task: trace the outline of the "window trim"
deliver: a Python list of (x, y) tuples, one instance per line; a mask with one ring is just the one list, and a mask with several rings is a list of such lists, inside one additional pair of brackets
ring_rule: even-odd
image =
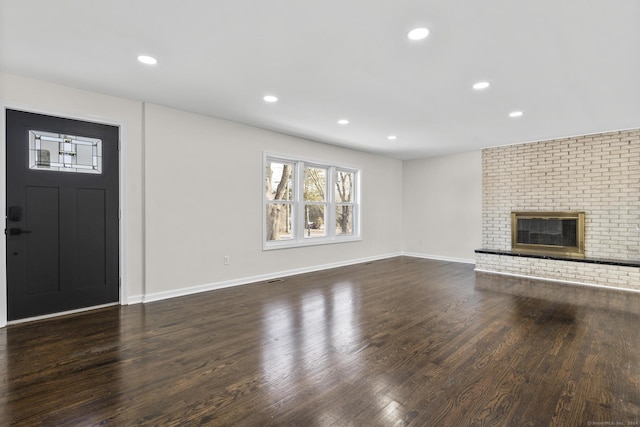
[[(361, 212), (360, 185), (362, 173), (361, 168), (333, 162), (325, 162), (314, 159), (268, 152), (263, 152), (261, 189), (262, 197), (262, 245), (264, 251), (288, 248), (313, 246), (358, 241), (362, 241), (361, 230)], [(267, 163), (273, 161), (293, 164), (292, 181), (294, 185), (294, 190), (291, 202), (292, 207), (292, 238), (287, 240), (267, 241), (267, 205), (275, 201), (267, 199), (265, 190)], [(316, 203), (304, 201), (304, 167), (317, 167), (327, 169), (327, 188), (324, 202), (316, 202), (325, 205), (325, 236), (309, 238), (304, 236), (305, 226), (305, 203)], [(345, 171), (354, 173), (353, 202), (353, 221), (352, 234), (346, 235), (336, 235), (336, 207), (339, 206), (335, 196), (336, 171)], [(340, 205), (348, 204), (339, 201)]]

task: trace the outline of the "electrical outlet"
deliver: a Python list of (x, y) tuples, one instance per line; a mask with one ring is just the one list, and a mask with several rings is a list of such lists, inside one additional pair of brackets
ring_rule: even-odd
[(228, 256), (224, 256), (224, 265), (229, 265), (230, 263), (230, 257)]

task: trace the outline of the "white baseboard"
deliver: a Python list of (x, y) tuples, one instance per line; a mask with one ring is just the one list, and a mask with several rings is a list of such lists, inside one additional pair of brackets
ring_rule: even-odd
[(605, 289), (612, 290), (626, 291), (631, 292), (640, 293), (640, 290), (636, 289), (618, 287), (614, 286), (609, 286), (598, 284), (574, 281), (563, 280), (557, 279), (534, 276), (503, 272), (499, 272), (477, 268), (474, 270), (477, 272), (493, 274), (514, 277), (518, 278), (538, 280), (552, 282), (568, 284), (588, 287)]
[(409, 252), (403, 252), (402, 255), (407, 256), (418, 258), (429, 259), (443, 261), (460, 263), (471, 264), (475, 264), (475, 259), (459, 258), (448, 257), (435, 255), (426, 254)]
[(144, 302), (144, 296), (142, 295), (136, 295), (134, 296), (130, 296), (127, 298), (126, 305), (130, 305), (142, 303)]
[[(155, 293), (142, 296), (140, 302), (146, 303), (184, 296), (225, 288), (244, 285), (258, 282), (262, 282), (274, 279), (324, 270), (367, 262), (396, 257), (404, 254), (399, 253), (388, 254), (339, 262), (315, 266), (277, 272), (268, 274), (242, 278), (219, 282), (211, 283), (185, 288)], [(127, 300), (132, 304), (132, 297)], [(141, 297), (134, 297), (137, 299)]]

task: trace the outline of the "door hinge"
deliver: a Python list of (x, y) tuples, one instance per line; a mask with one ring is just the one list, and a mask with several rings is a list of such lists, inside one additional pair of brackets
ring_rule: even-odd
[(122, 210), (118, 209), (118, 220), (121, 220), (121, 211)]

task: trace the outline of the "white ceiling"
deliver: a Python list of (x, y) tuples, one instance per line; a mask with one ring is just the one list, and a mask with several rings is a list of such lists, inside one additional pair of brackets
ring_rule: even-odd
[[(473, 150), (489, 146), (640, 127), (640, 0), (631, 0), (275, 0), (0, 0), (0, 70), (135, 100), (148, 101), (315, 140), (404, 159)], [(428, 26), (430, 34), (424, 41), (408, 41), (407, 31), (418, 26)], [(141, 65), (135, 58), (141, 54), (153, 55), (160, 62), (154, 66)], [(473, 91), (472, 84), (485, 80), (492, 84), (486, 91)], [(268, 105), (261, 99), (267, 94), (279, 96), (280, 102)], [(523, 110), (522, 118), (509, 119), (509, 111)], [(351, 120), (347, 127), (335, 123), (340, 118)], [(398, 140), (386, 140), (392, 133)]]

